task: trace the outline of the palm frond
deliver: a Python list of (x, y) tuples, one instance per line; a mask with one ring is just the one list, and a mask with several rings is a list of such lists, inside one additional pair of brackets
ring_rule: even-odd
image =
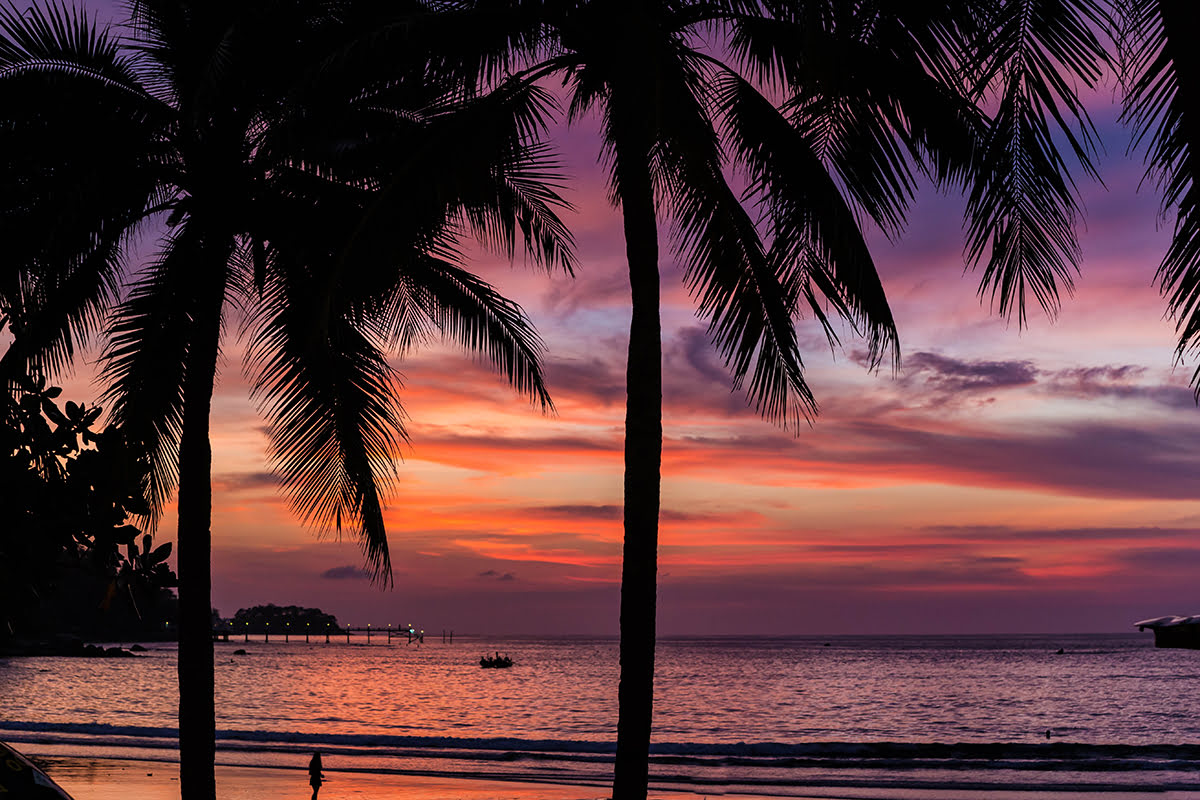
[(854, 205), (891, 237), (903, 228), (909, 205), (917, 190), (916, 169), (943, 185), (962, 182), (969, 169), (977, 142), (983, 130), (982, 117), (972, 103), (949, 81), (955, 58), (943, 41), (951, 21), (918, 5), (926, 14), (907, 4), (902, 11), (861, 8), (847, 18), (836, 4), (826, 8), (819, 3), (772, 18), (751, 14), (734, 20), (732, 44), (743, 71), (789, 99), (784, 106), (793, 125), (802, 131), (813, 151), (828, 165)]
[(101, 240), (95, 248), (76, 257), (71, 270), (40, 274), (36, 265), (24, 264), (23, 268), (5, 276), (5, 285), (0, 288), (3, 309), (14, 339), (0, 360), (0, 374), (5, 381), (18, 374), (55, 375), (66, 369), (75, 356), (77, 347), (87, 342), (100, 327), (105, 313), (117, 292), (121, 265), (118, 243)]
[(192, 290), (190, 249), (194, 244), (192, 233), (186, 231), (167, 237), (155, 262), (133, 283), (128, 297), (116, 311), (109, 333), (109, 343), (101, 358), (101, 378), (108, 386), (101, 400), (110, 406), (109, 422), (124, 429), (126, 436), (147, 454), (151, 466), (146, 494), (156, 519), (175, 489), (178, 478), (178, 448), (183, 424), (183, 388), (186, 375), (187, 355), (194, 336), (195, 295)]
[[(1165, 216), (1175, 209), (1174, 236), (1155, 276), (1176, 322), (1177, 356), (1181, 359), (1200, 348), (1200, 188), (1196, 179), (1200, 156), (1200, 61), (1193, 52), (1193, 37), (1200, 19), (1192, 5), (1150, 0), (1125, 0), (1121, 5), (1120, 30), (1126, 91), (1123, 120), (1132, 125), (1135, 147), (1144, 148), (1148, 178), (1155, 180), (1161, 193), (1161, 213)], [(1192, 384), (1200, 399), (1200, 366), (1192, 375)]]
[(1071, 169), (1054, 138), (1063, 136), (1078, 167), (1091, 178), (1100, 179), (1093, 161), (1098, 145), (1094, 127), (1072, 81), (1089, 88), (1097, 83), (1109, 59), (1094, 32), (1108, 24), (1102, 5), (1092, 0), (1007, 0), (989, 7), (993, 13), (985, 20), (979, 37), (972, 45), (979, 58), (971, 68), (981, 97), (999, 96), (966, 206), (968, 263), (977, 264), (987, 255), (979, 292), (989, 294), (1003, 316), (1015, 312), (1020, 325), (1026, 324), (1026, 293), (1030, 293), (1047, 314), (1057, 314), (1060, 291), (1073, 292), (1073, 274), (1079, 271), (1080, 254), (1074, 224), (1079, 211), (1078, 196)]
[(773, 20), (750, 18), (735, 30), (735, 43), (743, 61), (749, 61), (751, 74), (777, 73), (786, 80), (782, 87), (791, 96), (786, 109), (794, 125), (802, 130), (814, 152), (839, 175), (851, 199), (890, 236), (899, 232), (916, 188), (910, 164), (895, 133), (904, 124), (894, 103), (881, 102), (869, 93), (880, 61), (861, 43), (862, 32), (849, 25), (833, 25), (830, 19), (816, 31), (812, 25), (789, 25)]
[(561, 196), (560, 163), (548, 147), (537, 142), (553, 109), (553, 99), (542, 89), (526, 81), (513, 80), (489, 94), (465, 101), (425, 96), (424, 86), (415, 91), (398, 87), (364, 96), (340, 107), (337, 125), (313, 125), (309, 115), (285, 118), (262, 143), (256, 158), (276, 181), (286, 181), (317, 198), (340, 194), (337, 203), (359, 203), (353, 236), (345, 243), (347, 261), (360, 260), (378, 248), (395, 248), (396, 243), (419, 250), (441, 236), (449, 224), (460, 221), (489, 246), (511, 257), (519, 246), (533, 263), (570, 272), (576, 265), (571, 234), (557, 213), (571, 207)]
[(383, 497), (395, 483), (394, 458), (401, 442), (407, 441), (395, 374), (361, 327), (348, 320), (334, 297), (333, 302), (312, 289), (325, 284), (299, 265), (279, 256), (275, 257), (262, 300), (263, 312), (251, 344), (249, 365), (256, 376), (253, 395), (269, 418), (270, 457), (276, 464), (294, 509), (306, 523), (341, 536), (343, 525), (352, 526), (377, 582), (391, 584), (391, 564), (383, 515)]
[(474, 142), (470, 156), (459, 149), (457, 163), (445, 173), (461, 187), (456, 202), (475, 236), (512, 258), (519, 238), (528, 258), (548, 269), (559, 268), (571, 275), (576, 264), (573, 236), (558, 215), (558, 210), (572, 208), (560, 193), (564, 186), (560, 161), (548, 145), (538, 142), (554, 109), (554, 100), (545, 90), (527, 81), (511, 80), (479, 100), (432, 119), (425, 135), (440, 148), (468, 140)]
[(531, 322), (518, 305), (500, 295), (492, 286), (453, 263), (432, 257), (419, 257), (404, 265), (388, 318), (393, 339), (407, 329), (414, 308), (419, 309), (445, 337), (472, 353), (479, 353), (520, 393), (527, 396), (545, 411), (553, 411), (553, 404), (545, 384), (540, 362), (543, 345)]
[(123, 57), (117, 40), (109, 34), (108, 28), (99, 26), (79, 9), (52, 2), (45, 6), (33, 5), (22, 11), (10, 0), (0, 3), (0, 80), (22, 72), (60, 72), (77, 76), (88, 76), (99, 82), (126, 88), (134, 84), (128, 69), (128, 61)]
[[(293, 172), (279, 178), (292, 197), (310, 198), (303, 202), (260, 203), (262, 233), (276, 252), (304, 253), (309, 265), (325, 264), (314, 273), (315, 289), (337, 294), (350, 320), (375, 332), (380, 341), (403, 352), (437, 331), (470, 351), (483, 355), (517, 390), (546, 409), (552, 408), (539, 367), (541, 341), (520, 308), (460, 266), (461, 256), (455, 245), (456, 228), (446, 226), (446, 212), (433, 214), (424, 195), (393, 194), (388, 198), (402, 205), (391, 209), (370, 191), (347, 191), (333, 183), (316, 180), (302, 172)], [(363, 225), (361, 215), (369, 204), (376, 213)], [(418, 176), (412, 184), (437, 191)], [(478, 178), (467, 176), (465, 183), (480, 182)]]
[(773, 105), (742, 77), (726, 72), (720, 78), (718, 100), (732, 151), (750, 179), (748, 194), (763, 206), (770, 232), (772, 257), (791, 270), (780, 279), (794, 286), (796, 301), (811, 294), (801, 287), (809, 280), (820, 294), (867, 339), (871, 363), (877, 363), (890, 352), (893, 363), (899, 362), (898, 333), (875, 265), (851, 207), (803, 132), (792, 127)]
[(432, 0), (428, 5), (438, 26), (423, 32), (434, 45), (435, 69), (454, 69), (485, 90), (495, 86), (523, 68), (551, 59), (560, 52), (560, 24), (578, 4), (568, 0)]
[(712, 121), (702, 103), (708, 92), (701, 88), (713, 78), (704, 70), (682, 65), (674, 74), (660, 69), (657, 97), (662, 109), (661, 138), (655, 152), (659, 173), (666, 176), (667, 201), (676, 226), (675, 241), (687, 268), (684, 279), (697, 303), (699, 316), (707, 320), (709, 336), (732, 372), (734, 389), (741, 388), (749, 374), (748, 397), (764, 417), (792, 428), (816, 413), (816, 403), (803, 375), (803, 366), (792, 320), (797, 298), (780, 280), (780, 264), (769, 259), (755, 223), (725, 179), (722, 156)]
[(21, 14), (8, 4), (0, 5), (0, 106), (6, 111), (0, 125), (0, 183), (6, 188), (0, 203), (0, 235), (7, 252), (0, 274), (0, 305), (7, 307), (19, 337), (4, 357), (9, 366), (20, 360), (27, 369), (63, 370), (77, 349), (98, 327), (101, 315), (113, 298), (124, 245), (160, 193), (161, 153), (157, 136), (170, 111), (147, 95), (113, 37), (76, 9), (34, 6)]

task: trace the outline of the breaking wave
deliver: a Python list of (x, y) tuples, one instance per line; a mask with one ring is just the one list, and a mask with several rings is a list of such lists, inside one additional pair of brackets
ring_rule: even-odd
[[(1140, 745), (1055, 742), (1039, 743), (978, 743), (826, 742), (798, 743), (756, 742), (726, 743), (656, 742), (650, 748), (655, 763), (799, 768), (817, 766), (824, 768), (886, 767), (890, 769), (927, 768), (934, 764), (943, 769), (1066, 769), (1084, 771), (1163, 769), (1200, 772), (1200, 745)], [(363, 734), (315, 733), (253, 730), (217, 729), (218, 749), (242, 751), (321, 748), (401, 755), (418, 754), (426, 758), (471, 756), (482, 760), (549, 757), (559, 760), (610, 761), (616, 749), (612, 741)], [(106, 724), (0, 721), (0, 738), (18, 741), (77, 742), (86, 737), (88, 744), (121, 746), (135, 740), (140, 747), (176, 748), (178, 731), (173, 727), (125, 726)]]

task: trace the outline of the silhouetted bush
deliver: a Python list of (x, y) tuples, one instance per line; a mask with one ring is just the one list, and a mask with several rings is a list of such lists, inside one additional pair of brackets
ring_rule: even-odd
[(171, 542), (154, 547), (152, 538), (129, 520), (149, 515), (142, 488), (147, 474), (146, 462), (130, 449), (118, 429), (93, 430), (102, 410), (68, 401), (60, 408), (56, 402), (62, 389), (22, 376), (0, 395), (0, 450), (5, 456), (0, 472), (0, 620), (0, 638), (43, 638), (56, 634), (69, 634), (89, 639), (133, 638), (166, 631), (175, 611), (175, 598), (168, 589), (177, 581), (168, 564)]

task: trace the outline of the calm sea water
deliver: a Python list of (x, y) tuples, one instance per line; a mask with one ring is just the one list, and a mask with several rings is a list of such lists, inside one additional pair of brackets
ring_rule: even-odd
[[(658, 787), (702, 787), (705, 793), (744, 791), (796, 795), (802, 787), (1165, 788), (1200, 791), (1200, 651), (1155, 650), (1150, 635), (975, 637), (718, 638), (665, 640), (659, 645), (652, 773)], [(449, 644), (364, 643), (236, 642), (217, 645), (218, 759), (231, 764), (295, 765), (314, 749), (323, 750), (328, 769), (460, 774), (601, 784), (611, 774), (618, 672), (617, 641), (610, 639), (459, 638)], [(19, 742), (30, 753), (175, 758), (176, 656), (172, 646), (153, 646), (139, 659), (0, 659), (0, 739)], [(510, 670), (481, 670), (477, 658), (496, 650), (509, 653), (517, 663)]]

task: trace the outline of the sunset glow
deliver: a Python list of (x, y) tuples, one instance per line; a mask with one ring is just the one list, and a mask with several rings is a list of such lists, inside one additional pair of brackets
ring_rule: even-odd
[[(903, 368), (869, 371), (854, 331), (842, 330), (842, 347), (831, 349), (816, 324), (802, 327), (808, 376), (822, 410), (811, 426), (790, 432), (762, 420), (736, 390), (696, 317), (670, 250), (663, 249), (665, 437), (659, 610), (662, 634), (1124, 630), (1137, 618), (1195, 611), (1194, 569), (1200, 562), (1200, 417), (1188, 383), (1194, 363), (1174, 364), (1174, 328), (1151, 281), (1170, 234), (1148, 184), (1138, 191), (1143, 166), (1125, 155), (1128, 137), (1103, 91), (1091, 103), (1105, 142), (1104, 187), (1085, 183), (1084, 271), (1055, 322), (1034, 313), (1026, 330), (993, 314), (962, 267), (961, 198), (924, 191), (900, 242), (870, 237), (901, 332)], [(318, 606), (353, 624), (419, 620), (422, 628), (479, 632), (616, 633), (620, 562), (624, 373), (628, 303), (620, 221), (606, 201), (594, 132), (583, 124), (556, 132), (564, 146), (581, 268), (576, 278), (545, 274), (485, 253), (472, 267), (526, 307), (546, 343), (546, 371), (556, 410), (543, 414), (461, 352), (433, 343), (394, 363), (401, 375), (411, 443), (397, 461), (397, 486), (387, 512), (396, 587), (384, 592), (369, 584), (355, 543), (315, 536), (293, 517), (266, 460), (266, 439), (240, 366), (242, 346), (231, 324), (214, 405), (214, 604), (224, 613), (261, 602)], [(71, 398), (97, 397), (87, 366), (65, 381)], [(167, 508), (159, 535), (173, 539), (174, 508)]]

